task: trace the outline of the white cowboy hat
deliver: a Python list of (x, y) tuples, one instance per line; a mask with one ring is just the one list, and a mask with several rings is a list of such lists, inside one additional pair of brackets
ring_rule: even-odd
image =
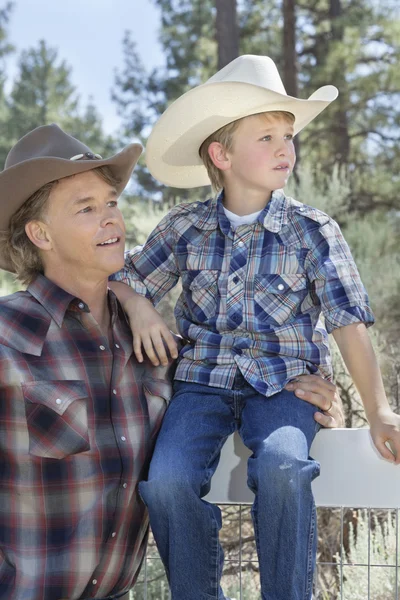
[(319, 88), (306, 100), (296, 98), (287, 95), (275, 63), (267, 56), (244, 55), (235, 59), (214, 75), (205, 83), (194, 88), (183, 95), (170, 105), (156, 123), (150, 135), (146, 148), (146, 160), (149, 171), (157, 179), (164, 184), (179, 188), (189, 188), (210, 185), (208, 175), (199, 155), (199, 149), (203, 141), (211, 134), (232, 121), (254, 114), (270, 111), (287, 111), (295, 116), (294, 129), (295, 134), (301, 130), (337, 97), (338, 91), (336, 87), (329, 85)]

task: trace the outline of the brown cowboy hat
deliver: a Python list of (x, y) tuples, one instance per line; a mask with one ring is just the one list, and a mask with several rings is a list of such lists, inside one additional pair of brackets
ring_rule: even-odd
[[(6, 160), (4, 170), (0, 172), (0, 230), (7, 230), (9, 226), (11, 217), (23, 204), (30, 196), (46, 184), (74, 174), (82, 173), (103, 166), (108, 166), (114, 176), (119, 182), (116, 187), (119, 194), (123, 191), (129, 180), (135, 165), (142, 151), (142, 146), (136, 143), (128, 145), (121, 151), (110, 158), (104, 159), (99, 155), (94, 153), (83, 143), (66, 133), (56, 124), (51, 124), (34, 129), (19, 140), (11, 149)], [(13, 270), (4, 257), (0, 255), (0, 269)]]

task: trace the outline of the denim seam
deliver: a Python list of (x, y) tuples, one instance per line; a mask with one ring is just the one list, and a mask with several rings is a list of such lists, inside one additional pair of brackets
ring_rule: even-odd
[(313, 570), (312, 566), (313, 558), (313, 548), (315, 532), (316, 522), (316, 510), (314, 500), (313, 504), (310, 522), (309, 535), (309, 542), (307, 555), (306, 578), (306, 588), (305, 593), (304, 600), (309, 600), (313, 581)]
[(208, 484), (212, 477), (214, 473), (211, 474), (209, 468), (210, 464), (214, 461), (216, 457), (221, 451), (223, 446), (228, 438), (236, 430), (235, 426), (233, 426), (227, 436), (221, 439), (217, 445), (213, 452), (211, 452), (205, 463), (204, 471), (206, 476), (201, 483), (201, 488), (206, 484)]

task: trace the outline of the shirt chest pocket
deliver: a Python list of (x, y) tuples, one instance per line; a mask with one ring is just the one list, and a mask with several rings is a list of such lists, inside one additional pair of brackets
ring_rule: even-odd
[(182, 273), (182, 283), (186, 301), (191, 313), (196, 321), (201, 323), (216, 319), (219, 302), (218, 280), (219, 270), (203, 270), (201, 271), (186, 271)]
[(87, 409), (88, 395), (85, 382), (69, 380), (67, 381), (35, 381), (22, 384), (22, 389), (25, 402), (26, 419), (29, 437), (29, 453), (42, 458), (60, 459), (90, 450)]
[(308, 281), (306, 275), (302, 274), (270, 274), (268, 275), (256, 275), (254, 281), (254, 312), (257, 320), (263, 322), (273, 325), (281, 325), (292, 318), (296, 317), (301, 311), (301, 306), (303, 302), (308, 294)]

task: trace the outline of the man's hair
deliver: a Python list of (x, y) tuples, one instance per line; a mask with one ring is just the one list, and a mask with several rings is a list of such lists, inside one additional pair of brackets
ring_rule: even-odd
[[(211, 134), (200, 146), (199, 153), (203, 163), (206, 168), (211, 184), (213, 191), (217, 193), (224, 188), (223, 176), (223, 172), (215, 166), (208, 152), (208, 148), (212, 142), (219, 142), (224, 148), (228, 152), (232, 150), (234, 142), (234, 134), (241, 122), (248, 117), (243, 117), (224, 126)], [(295, 119), (293, 114), (285, 111), (269, 111), (271, 112), (256, 113), (267, 118), (271, 117), (283, 117), (293, 125)], [(248, 115), (252, 117), (257, 115)]]
[[(39, 273), (43, 273), (44, 268), (39, 249), (36, 245), (31, 242), (25, 231), (25, 226), (31, 221), (44, 219), (49, 197), (52, 190), (59, 180), (56, 180), (43, 186), (28, 198), (20, 208), (12, 215), (8, 229), (1, 234), (0, 239), (2, 250), (8, 262), (12, 264), (16, 275), (16, 279), (25, 285), (29, 285)], [(103, 165), (92, 170), (111, 186), (115, 186), (120, 182), (112, 173), (109, 167)]]

